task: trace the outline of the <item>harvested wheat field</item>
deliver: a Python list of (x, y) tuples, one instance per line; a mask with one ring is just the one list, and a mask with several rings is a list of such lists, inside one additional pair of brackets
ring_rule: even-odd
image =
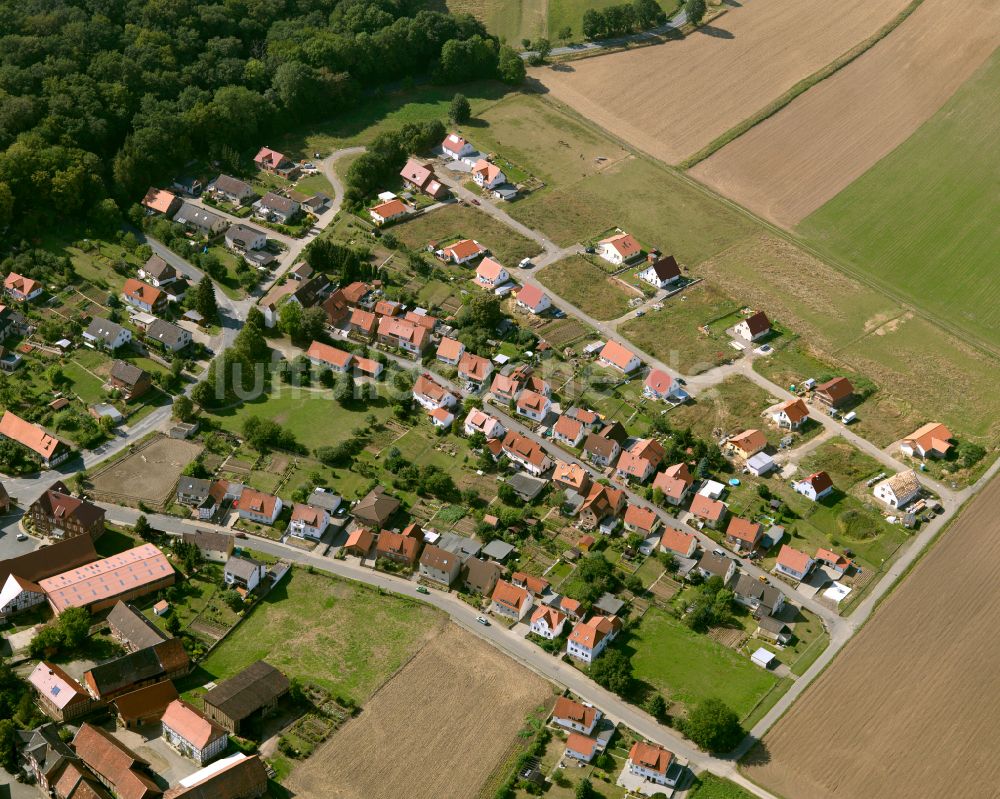
[(349, 722), (292, 774), (286, 786), (303, 799), (441, 799), (445, 797), (474, 797), (492, 772), (504, 761), (529, 712), (554, 701), (550, 684), (452, 623), (368, 701), (361, 715)]
[(1000, 648), (994, 630), (1000, 611), (1000, 592), (994, 590), (996, 567), (1000, 554), (1000, 480), (994, 479), (883, 605), (827, 671), (805, 693), (763, 741), (764, 751), (750, 754), (761, 762), (746, 764), (747, 776), (787, 799), (894, 799), (907, 797), (993, 797), (1000, 783), (1000, 761), (996, 757), (996, 720), (1000, 707), (1000, 678), (996, 666)]
[(907, 0), (844, 0), (834, 3), (824, 0), (748, 0), (682, 40), (532, 71), (532, 75), (556, 97), (606, 129), (661, 160), (676, 164), (771, 102), (799, 81), (830, 63), (893, 19), (907, 4)]
[(908, 138), (921, 124), (931, 117), (1000, 44), (1000, 4), (993, 0), (971, 0), (956, 6), (946, 0), (927, 0), (893, 32), (858, 59), (804, 93), (776, 115), (758, 125), (691, 170), (693, 177), (777, 224), (789, 228), (829, 200)]

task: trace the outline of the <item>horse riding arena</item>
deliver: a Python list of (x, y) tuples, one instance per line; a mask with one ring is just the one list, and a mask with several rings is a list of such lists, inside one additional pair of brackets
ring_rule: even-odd
[(188, 441), (161, 436), (139, 446), (123, 457), (104, 469), (91, 475), (90, 482), (95, 496), (100, 500), (135, 505), (141, 502), (151, 506), (162, 506), (168, 503), (178, 479), (186, 466), (203, 450), (200, 444)]

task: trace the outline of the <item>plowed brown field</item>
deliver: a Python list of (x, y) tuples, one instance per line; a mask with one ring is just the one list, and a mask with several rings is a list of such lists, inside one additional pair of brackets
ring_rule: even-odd
[(555, 97), (576, 109), (579, 113), (653, 156), (672, 164), (681, 161), (760, 109), (800, 81), (831, 62), (893, 19), (907, 4), (907, 0), (744, 0), (712, 23), (680, 41), (573, 62), (531, 72)]
[(994, 631), (1000, 612), (1000, 591), (996, 590), (996, 565), (1000, 560), (1000, 479), (994, 479), (886, 602), (826, 672), (811, 686), (763, 741), (763, 754), (746, 769), (748, 777), (787, 799), (900, 799), (918, 797), (996, 797), (1000, 784), (1000, 759), (996, 758), (997, 718), (1000, 708), (1000, 646)]
[(1000, 4), (995, 0), (969, 0), (956, 6), (948, 0), (926, 0), (897, 29), (863, 55), (826, 80), (814, 86), (783, 109), (693, 168), (690, 173), (702, 182), (779, 225), (791, 227), (833, 197), (900, 144), (943, 105), (1000, 44)]
[(292, 773), (287, 786), (301, 799), (439, 799), (446, 797), (474, 797), (495, 768), (502, 762), (529, 712), (554, 699), (550, 684), (471, 634), (450, 624), (368, 702), (360, 716), (348, 723)]

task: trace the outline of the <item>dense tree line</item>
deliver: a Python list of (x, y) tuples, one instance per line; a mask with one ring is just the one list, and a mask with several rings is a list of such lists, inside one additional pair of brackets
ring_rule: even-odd
[(610, 6), (604, 9), (589, 9), (584, 13), (582, 27), (584, 35), (590, 39), (605, 38), (649, 29), (662, 25), (666, 22), (666, 16), (656, 0), (634, 0), (633, 2)]
[(375, 137), (365, 152), (352, 163), (347, 172), (345, 197), (348, 202), (359, 202), (380, 189), (388, 182), (396, 177), (405, 164), (409, 155), (429, 149), (442, 141), (446, 133), (442, 121), (436, 120), (425, 123), (408, 123), (396, 130), (384, 132)]
[(6, 7), (0, 45), (0, 230), (10, 237), (37, 233), (59, 220), (85, 221), (97, 227), (119, 217), (117, 207), (131, 204), (149, 185), (161, 182), (194, 157), (216, 160), (229, 170), (252, 148), (306, 120), (331, 117), (359, 102), (362, 90), (412, 76), (429, 75), (443, 82), (501, 76), (515, 82), (524, 75), (510, 48), (500, 46), (473, 17), (428, 10), (421, 0), (122, 0), (27, 0)]

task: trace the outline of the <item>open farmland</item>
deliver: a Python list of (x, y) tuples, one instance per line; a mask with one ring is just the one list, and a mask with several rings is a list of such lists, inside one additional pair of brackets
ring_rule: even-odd
[(907, 4), (907, 0), (846, 0), (837, 4), (821, 0), (799, 0), (793, 4), (781, 0), (754, 0), (733, 6), (714, 22), (678, 41), (532, 71), (547, 90), (585, 116), (648, 153), (673, 164), (694, 153), (891, 21)]
[(341, 799), (438, 799), (442, 797), (473, 797), (505, 758), (528, 714), (541, 705), (549, 706), (554, 696), (548, 684), (541, 678), (502, 655), (498, 650), (451, 624), (420, 651), (394, 678), (377, 692), (359, 717), (349, 722), (292, 775), (287, 786), (299, 796)]
[[(791, 227), (847, 186), (909, 137), (926, 120), (968, 79), (1000, 43), (1000, 6), (993, 0), (972, 0), (955, 9), (945, 0), (927, 0), (896, 30), (844, 69), (805, 92), (779, 113), (760, 124), (693, 169), (692, 176), (781, 226)], [(891, 191), (909, 199), (909, 190), (942, 199), (932, 183), (911, 174), (912, 182), (904, 186), (875, 183), (877, 195)], [(892, 216), (878, 221), (891, 231), (895, 216), (913, 219), (907, 202), (895, 205)], [(933, 147), (928, 156), (932, 162), (948, 151), (946, 147)], [(945, 191), (946, 202), (957, 211), (966, 207)], [(994, 103), (991, 109), (983, 108), (979, 113), (996, 118)], [(963, 154), (968, 143), (960, 139)]]
[(966, 797), (994, 795), (1000, 780), (1000, 763), (995, 756), (995, 721), (1000, 700), (996, 691), (995, 665), (998, 654), (990, 623), (1000, 612), (1000, 593), (982, 589), (993, 582), (996, 562), (1000, 555), (1000, 480), (993, 480), (868, 622), (834, 662), (764, 738), (761, 751), (751, 753), (746, 765), (748, 776), (786, 799), (893, 799), (919, 796)]

